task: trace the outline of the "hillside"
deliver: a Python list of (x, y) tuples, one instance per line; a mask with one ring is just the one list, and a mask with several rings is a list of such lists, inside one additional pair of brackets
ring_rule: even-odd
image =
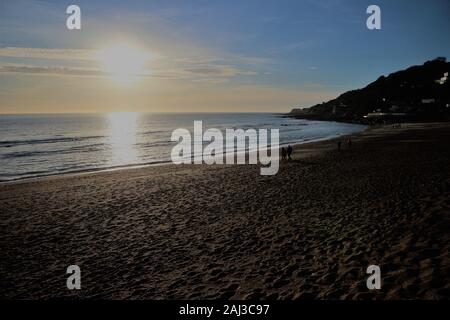
[(345, 92), (335, 99), (303, 109), (294, 108), (288, 115), (302, 118), (320, 120), (330, 120), (352, 122), (403, 121), (450, 121), (450, 83), (448, 76), (450, 69), (450, 62), (446, 62), (446, 58), (438, 58), (418, 66), (413, 66), (405, 70), (399, 71), (386, 76), (381, 76), (375, 81), (371, 83), (364, 88)]

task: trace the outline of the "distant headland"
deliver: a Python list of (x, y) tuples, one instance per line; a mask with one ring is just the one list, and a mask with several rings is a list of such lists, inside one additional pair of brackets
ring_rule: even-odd
[(450, 121), (450, 83), (449, 78), (450, 64), (445, 57), (438, 57), (419, 66), (413, 66), (405, 70), (399, 71), (386, 76), (381, 76), (375, 81), (371, 83), (364, 88), (345, 92), (335, 99), (307, 108), (295, 108), (287, 115), (305, 119), (365, 123), (394, 122), (425, 122)]

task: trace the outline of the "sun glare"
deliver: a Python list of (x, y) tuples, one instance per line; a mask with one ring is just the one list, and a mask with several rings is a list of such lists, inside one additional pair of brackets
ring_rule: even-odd
[(116, 80), (123, 83), (135, 82), (144, 72), (144, 65), (149, 56), (142, 50), (124, 43), (119, 43), (99, 51), (97, 56), (102, 65), (105, 72), (110, 75), (112, 79)]
[(111, 156), (111, 165), (120, 165), (133, 163), (137, 161), (137, 152), (135, 145), (137, 138), (136, 134), (137, 127), (138, 113), (130, 112), (114, 112), (107, 114), (110, 131), (110, 145), (112, 153)]

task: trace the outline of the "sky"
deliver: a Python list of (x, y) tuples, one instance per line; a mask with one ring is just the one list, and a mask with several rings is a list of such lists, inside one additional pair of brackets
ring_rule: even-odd
[[(66, 113), (127, 111), (150, 112), (287, 112), (293, 107), (307, 107), (336, 97), (345, 91), (363, 87), (383, 75), (441, 56), (450, 57), (450, 0), (415, 1), (335, 0), (179, 0), (116, 1), (80, 0), (60, 1), (0, 0), (0, 114), (21, 113)], [(81, 30), (68, 30), (66, 26), (66, 8), (74, 3), (81, 8)], [(376, 3), (381, 9), (381, 30), (370, 30), (366, 27), (367, 7)]]

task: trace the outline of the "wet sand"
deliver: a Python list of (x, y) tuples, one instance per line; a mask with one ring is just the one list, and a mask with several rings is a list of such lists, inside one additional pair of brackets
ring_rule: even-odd
[[(282, 164), (276, 176), (260, 176), (258, 166), (163, 166), (44, 178), (0, 185), (0, 298), (31, 299), (66, 298), (150, 299), (444, 299), (450, 298), (450, 124), (412, 124), (395, 130), (389, 126), (370, 130), (352, 137), (353, 143), (350, 149), (343, 143), (341, 152), (336, 150), (336, 140), (295, 146), (294, 160)], [(380, 265), (383, 285), (380, 290), (371, 291), (366, 288), (366, 269), (371, 264)], [(66, 267), (73, 264), (80, 265), (82, 274), (81, 290), (67, 290), (66, 285)]]

